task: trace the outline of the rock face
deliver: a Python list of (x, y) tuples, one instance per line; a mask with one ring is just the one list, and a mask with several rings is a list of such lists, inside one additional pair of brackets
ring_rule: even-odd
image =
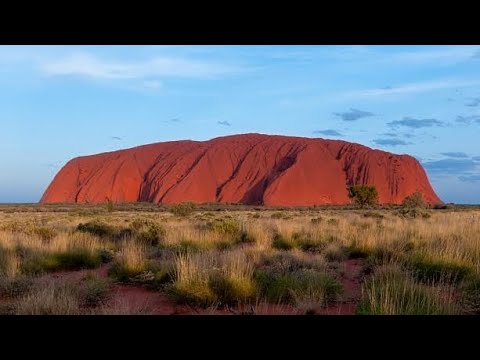
[(431, 186), (424, 170), (416, 159), (407, 155), (396, 155), (344, 141), (254, 134), (247, 134), (217, 138), (205, 142), (189, 141), (177, 141), (152, 144), (118, 151), (76, 158), (68, 162), (56, 176), (41, 199), (40, 203), (103, 203), (109, 200), (116, 202), (135, 202), (139, 201), (168, 204), (189, 201), (200, 203), (236, 203), (275, 206), (308, 206), (326, 204), (349, 204), (347, 186), (354, 184), (376, 185), (380, 203), (401, 203), (405, 197), (419, 190), (428, 203), (442, 203)]

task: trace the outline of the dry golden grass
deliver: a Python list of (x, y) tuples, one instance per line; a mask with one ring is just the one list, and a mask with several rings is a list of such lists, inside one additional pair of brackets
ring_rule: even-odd
[(66, 285), (59, 285), (52, 282), (48, 282), (42, 286), (33, 289), (19, 300), (16, 305), (15, 312), (18, 315), (80, 315), (80, 304), (79, 297), (75, 290), (71, 287)]
[[(255, 273), (264, 260), (283, 254), (283, 261), (292, 268), (300, 266), (317, 272), (342, 274), (342, 263), (350, 256), (363, 256), (366, 264), (373, 267), (373, 279), (364, 290), (364, 299), (369, 300), (371, 313), (393, 313), (405, 307), (403, 301), (428, 304), (417, 304), (422, 311), (458, 313), (453, 297), (444, 296), (446, 289), (456, 286), (451, 279), (442, 284), (437, 281), (439, 277), (446, 278), (450, 272), (460, 280), (480, 276), (480, 211), (432, 211), (431, 218), (405, 218), (389, 210), (378, 210), (374, 215), (361, 211), (323, 210), (287, 211), (202, 211), (183, 217), (164, 212), (115, 211), (111, 213), (97, 209), (69, 208), (63, 212), (42, 208), (42, 212), (0, 212), (0, 277), (14, 279), (22, 274), (24, 262), (36, 254), (61, 254), (80, 249), (95, 253), (108, 249), (112, 251), (113, 263), (124, 281), (148, 271), (158, 280), (161, 270), (150, 265), (172, 263), (171, 280), (161, 279), (176, 297), (207, 307), (233, 303), (236, 296), (240, 306), (248, 307), (255, 303), (258, 309), (268, 307), (258, 295)], [(138, 219), (150, 221), (166, 230), (158, 245), (141, 244), (133, 233), (120, 240), (76, 231), (78, 224), (96, 221), (108, 225), (119, 231), (129, 228)], [(45, 289), (36, 296), (47, 304), (59, 302), (61, 311), (75, 312), (75, 305), (62, 290)], [(294, 294), (297, 310), (302, 312), (325, 302), (321, 292), (313, 289), (310, 294)], [(406, 275), (401, 279), (379, 275), (378, 270), (391, 263)], [(21, 299), (22, 312), (42, 312), (30, 293)], [(105, 306), (100, 311), (129, 313), (119, 305), (116, 310)], [(275, 242), (276, 237), (287, 243), (287, 250)], [(443, 296), (437, 297), (441, 287)]]

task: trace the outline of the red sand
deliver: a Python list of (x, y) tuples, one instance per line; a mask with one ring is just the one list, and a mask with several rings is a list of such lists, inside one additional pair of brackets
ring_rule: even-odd
[(377, 186), (380, 203), (401, 203), (405, 197), (419, 190), (428, 203), (442, 203), (431, 186), (424, 170), (416, 159), (407, 155), (396, 155), (345, 141), (253, 134), (245, 134), (218, 138), (203, 142), (189, 141), (180, 141), (151, 144), (130, 149), (77, 158), (68, 162), (56, 176), (41, 199), (40, 203), (104, 203), (109, 199), (115, 203), (140, 201), (167, 204), (188, 201), (199, 203), (236, 203), (273, 206), (307, 206), (327, 204), (349, 204), (347, 189), (348, 184), (368, 184)]

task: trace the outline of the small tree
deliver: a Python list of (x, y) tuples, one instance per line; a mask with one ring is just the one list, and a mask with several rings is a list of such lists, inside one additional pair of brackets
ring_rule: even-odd
[(351, 199), (362, 208), (375, 205), (378, 201), (378, 194), (377, 190), (375, 186), (361, 185), (354, 185), (348, 188), (349, 194), (349, 198)]
[(106, 206), (107, 212), (109, 212), (110, 213), (114, 211), (114, 206), (113, 202), (110, 198), (106, 197)]
[(405, 198), (402, 204), (405, 208), (427, 208), (426, 203), (421, 192), (417, 191), (416, 192)]

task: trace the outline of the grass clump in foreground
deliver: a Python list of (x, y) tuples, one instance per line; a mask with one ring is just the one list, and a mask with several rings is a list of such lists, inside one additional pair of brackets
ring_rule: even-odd
[(92, 250), (85, 248), (73, 248), (63, 252), (53, 253), (43, 253), (31, 254), (22, 264), (22, 271), (26, 274), (35, 275), (50, 272), (66, 270), (71, 271), (76, 270), (98, 268), (102, 263), (102, 259), (101, 252)]
[(113, 263), (108, 272), (108, 274), (116, 280), (122, 282), (131, 282), (135, 278), (148, 270), (145, 247), (139, 245), (132, 242), (126, 242), (123, 246)]
[(79, 295), (73, 287), (68, 285), (61, 285), (53, 283), (48, 283), (43, 286), (36, 287), (19, 299), (19, 300), (15, 307), (14, 313), (17, 315), (76, 315), (80, 314), (80, 306)]
[(256, 295), (256, 285), (253, 279), (253, 267), (246, 258), (244, 254), (235, 252), (231, 253), (221, 254), (214, 252), (208, 252), (201, 254), (193, 254), (189, 253), (179, 254), (176, 259), (175, 264), (174, 277), (175, 281), (169, 288), (169, 292), (177, 302), (202, 307), (208, 307), (215, 304), (220, 306), (242, 304), (254, 299)]
[(256, 280), (261, 290), (261, 294), (266, 297), (269, 301), (297, 304), (308, 299), (319, 306), (323, 306), (335, 299), (342, 289), (341, 284), (333, 277), (329, 274), (325, 273), (317, 272), (311, 269), (301, 269), (288, 273), (280, 273), (262, 270), (256, 273)]
[(335, 300), (342, 291), (342, 287), (335, 277), (326, 271), (327, 268), (325, 260), (313, 259), (301, 254), (281, 253), (273, 256), (262, 259), (255, 273), (255, 279), (258, 285), (261, 296), (272, 302), (280, 302), (287, 303), (303, 307), (307, 304), (311, 308), (324, 306), (330, 302)]
[(378, 267), (373, 276), (364, 283), (362, 290), (362, 299), (358, 308), (358, 314), (363, 315), (442, 315), (457, 314), (461, 313), (461, 309), (455, 301), (453, 297), (452, 289), (448, 284), (440, 283), (429, 286), (420, 282), (410, 273), (402, 271), (400, 267), (396, 266)]
[(83, 280), (81, 285), (80, 294), (82, 301), (84, 305), (92, 307), (97, 306), (104, 303), (108, 300), (108, 292), (110, 283), (107, 279), (103, 279), (89, 273)]
[(458, 284), (466, 277), (473, 273), (473, 269), (469, 266), (456, 262), (442, 260), (422, 254), (416, 254), (407, 258), (404, 263), (404, 266), (412, 271), (416, 278), (421, 281), (427, 283), (433, 283), (441, 281)]

